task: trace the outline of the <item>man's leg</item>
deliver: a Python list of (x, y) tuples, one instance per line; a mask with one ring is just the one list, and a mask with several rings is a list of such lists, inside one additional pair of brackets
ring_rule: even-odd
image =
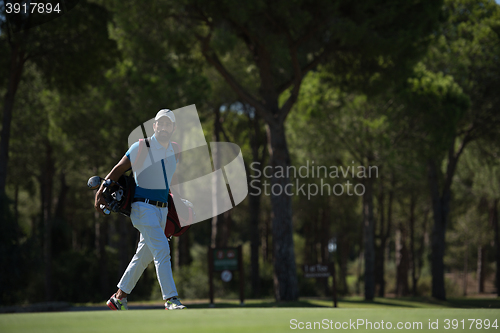
[[(135, 253), (121, 279), (117, 286), (120, 290), (126, 294), (130, 294), (134, 288), (142, 274), (149, 264), (153, 259), (153, 255), (146, 245), (143, 235), (141, 234), (136, 253)], [(122, 294), (117, 293), (117, 297)]]
[[(164, 233), (164, 229), (166, 221), (167, 212), (167, 208), (158, 208), (145, 203), (137, 202), (135, 213), (131, 214), (132, 224), (140, 231), (146, 247), (151, 253), (154, 260), (157, 276), (162, 292), (164, 301), (178, 295), (173, 278), (170, 257), (170, 250), (167, 238)], [(120, 287), (124, 292), (128, 291)]]
[[(141, 233), (137, 249), (127, 268), (117, 286), (118, 288), (117, 292), (111, 296), (107, 303), (108, 307), (114, 310), (128, 310), (127, 297), (133, 290), (148, 264), (152, 261), (153, 257), (145, 243), (143, 236)], [(132, 214), (134, 214), (136, 204), (132, 203)]]

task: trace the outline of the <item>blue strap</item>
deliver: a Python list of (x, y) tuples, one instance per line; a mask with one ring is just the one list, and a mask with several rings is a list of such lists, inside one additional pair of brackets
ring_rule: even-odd
[(164, 160), (164, 159), (161, 160), (163, 171), (164, 179), (166, 187), (167, 192), (168, 194), (169, 189), (168, 180), (165, 167)]

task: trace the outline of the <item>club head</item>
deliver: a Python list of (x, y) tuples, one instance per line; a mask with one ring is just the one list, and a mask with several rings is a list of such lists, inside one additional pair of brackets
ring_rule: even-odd
[(101, 184), (102, 180), (102, 178), (98, 176), (93, 176), (88, 180), (87, 185), (88, 187), (93, 190), (94, 189), (98, 189)]

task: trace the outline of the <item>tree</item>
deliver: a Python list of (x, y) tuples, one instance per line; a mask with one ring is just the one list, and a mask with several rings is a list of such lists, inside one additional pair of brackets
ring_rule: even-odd
[[(397, 265), (400, 284), (408, 293), (408, 284), (409, 258), (414, 252), (405, 239), (412, 238), (416, 196), (423, 172), (422, 167), (415, 166), (416, 155), (404, 140), (406, 129), (399, 124), (398, 117), (404, 106), (396, 88), (391, 88), (382, 94), (368, 96), (360, 93), (343, 92), (329, 81), (330, 72), (324, 70), (316, 73), (311, 73), (306, 77), (297, 106), (303, 110), (303, 114), (294, 113), (291, 117), (295, 126), (292, 141), (297, 148), (297, 140), (306, 148), (308, 157), (327, 165), (339, 165), (344, 168), (352, 166), (354, 162), (368, 170), (372, 167), (376, 167), (377, 172), (362, 174), (356, 167), (356, 177), (347, 176), (349, 181), (363, 184), (362, 207), (351, 205), (348, 209), (359, 210), (362, 216), (363, 222), (358, 228), (363, 231), (363, 247), (365, 270), (364, 278), (365, 286), (365, 299), (372, 299), (378, 286), (379, 296), (383, 296), (385, 288), (384, 274), (385, 270), (385, 256), (389, 239), (394, 228), (399, 236), (396, 246), (398, 260)], [(396, 197), (403, 207), (409, 192), (410, 196), (410, 213), (408, 218), (401, 218), (398, 224), (394, 226), (393, 203)], [(342, 227), (342, 221), (337, 222), (341, 234), (347, 234), (348, 228)], [(296, 122), (305, 124), (297, 127)], [(388, 200), (384, 200), (388, 191)], [(340, 196), (333, 201), (340, 201)]]
[[(372, 72), (384, 67), (390, 67), (391, 60), (407, 58), (422, 46), (422, 38), (430, 33), (439, 15), (440, 1), (424, 1), (413, 4), (404, 1), (388, 4), (383, 1), (360, 3), (348, 1), (318, 1), (314, 2), (302, 1), (291, 3), (287, 1), (270, 2), (260, 1), (250, 1), (241, 3), (194, 1), (187, 0), (181, 5), (171, 3), (170, 15), (176, 18), (178, 25), (193, 32), (207, 62), (214, 66), (243, 102), (252, 106), (266, 123), (270, 164), (275, 169), (286, 169), (291, 163), (285, 132), (285, 121), (297, 99), (303, 79), (307, 73), (324, 60), (347, 64), (366, 59), (369, 65), (363, 64), (363, 70)], [(277, 300), (295, 300), (298, 296), (295, 259), (293, 248), (291, 198), (283, 194), (271, 197), (273, 212), (273, 232), (275, 283), (275, 296)], [(231, 56), (233, 48), (242, 44), (247, 47), (246, 63), (258, 73), (257, 86), (248, 86), (233, 75), (232, 69), (225, 65), (224, 57)], [(283, 188), (291, 181), (286, 177), (272, 176), (271, 185)], [(383, 64), (376, 62), (380, 55), (390, 55)], [(280, 96), (286, 96), (281, 104)]]
[[(478, 293), (484, 292), (484, 283), (488, 270), (487, 257), (494, 257), (496, 262), (496, 269), (495, 284), (499, 286), (499, 273), (498, 238), (498, 215), (497, 208), (500, 192), (498, 187), (500, 172), (498, 161), (498, 139), (495, 135), (488, 138), (482, 138), (472, 143), (464, 154), (463, 160), (457, 171), (458, 180), (454, 185), (454, 189), (463, 193), (460, 202), (469, 203), (470, 207), (460, 222), (465, 225), (469, 221), (467, 226), (470, 231), (465, 236), (470, 240), (472, 245), (477, 245), (477, 267)], [(494, 256), (488, 256), (487, 251), (493, 250)], [(500, 288), (497, 288), (497, 294), (500, 293)], [(487, 244), (492, 244), (492, 248)]]
[[(500, 62), (498, 58), (500, 43), (499, 24), (500, 8), (494, 1), (456, 0), (447, 0), (445, 10), (448, 19), (441, 27), (423, 62), (426, 68), (417, 69), (417, 78), (412, 81), (414, 95), (419, 96), (410, 101), (410, 108), (418, 105), (419, 113), (413, 120), (421, 124), (412, 128), (423, 136), (419, 137), (428, 151), (423, 155), (428, 171), (428, 179), (432, 201), (434, 222), (432, 244), (432, 296), (441, 299), (445, 299), (443, 255), (445, 250), (445, 234), (449, 219), (451, 194), (451, 187), (459, 159), (469, 143), (495, 131), (500, 121), (498, 112), (499, 98), (496, 88), (500, 83), (498, 74), (500, 67)], [(446, 170), (440, 169), (444, 158)]]
[[(0, 195), (5, 195), (9, 154), (10, 131), (16, 93), (26, 64), (30, 62), (36, 65), (47, 83), (65, 90), (78, 89), (90, 82), (97, 82), (102, 76), (103, 70), (111, 65), (116, 55), (115, 43), (109, 39), (107, 31), (108, 13), (105, 9), (98, 5), (80, 1), (79, 5), (72, 10), (53, 20), (39, 25), (32, 24), (41, 17), (34, 14), (26, 15), (6, 14), (0, 22), (0, 49), (3, 54), (7, 55), (8, 63), (2, 70), (6, 70), (2, 76), (6, 77), (6, 90), (3, 100), (3, 115), (0, 148)], [(62, 8), (69, 7), (69, 3), (61, 3)], [(5, 10), (5, 0), (1, 8)]]
[[(418, 151), (421, 159), (427, 167), (428, 182), (432, 201), (434, 223), (432, 237), (432, 258), (433, 296), (439, 299), (444, 299), (444, 265), (443, 261), (445, 245), (445, 235), (450, 208), (451, 190), (451, 181), (455, 172), (458, 159), (469, 140), (465, 140), (457, 151), (455, 145), (455, 139), (459, 124), (465, 112), (469, 107), (469, 99), (451, 76), (445, 76), (441, 73), (436, 74), (429, 71), (421, 63), (416, 69), (416, 76), (410, 80), (409, 88), (410, 92), (407, 110), (411, 120), (407, 124), (413, 130), (408, 133), (415, 145), (414, 149)], [(441, 175), (439, 166), (448, 150), (448, 160), (446, 176)], [(440, 188), (443, 181), (444, 185)]]

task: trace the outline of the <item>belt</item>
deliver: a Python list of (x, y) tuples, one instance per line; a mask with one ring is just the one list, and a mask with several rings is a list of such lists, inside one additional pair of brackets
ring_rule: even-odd
[(157, 207), (162, 208), (167, 207), (167, 203), (162, 202), (148, 199), (142, 198), (135, 198), (134, 197), (133, 202), (144, 202), (148, 204), (150, 204)]

